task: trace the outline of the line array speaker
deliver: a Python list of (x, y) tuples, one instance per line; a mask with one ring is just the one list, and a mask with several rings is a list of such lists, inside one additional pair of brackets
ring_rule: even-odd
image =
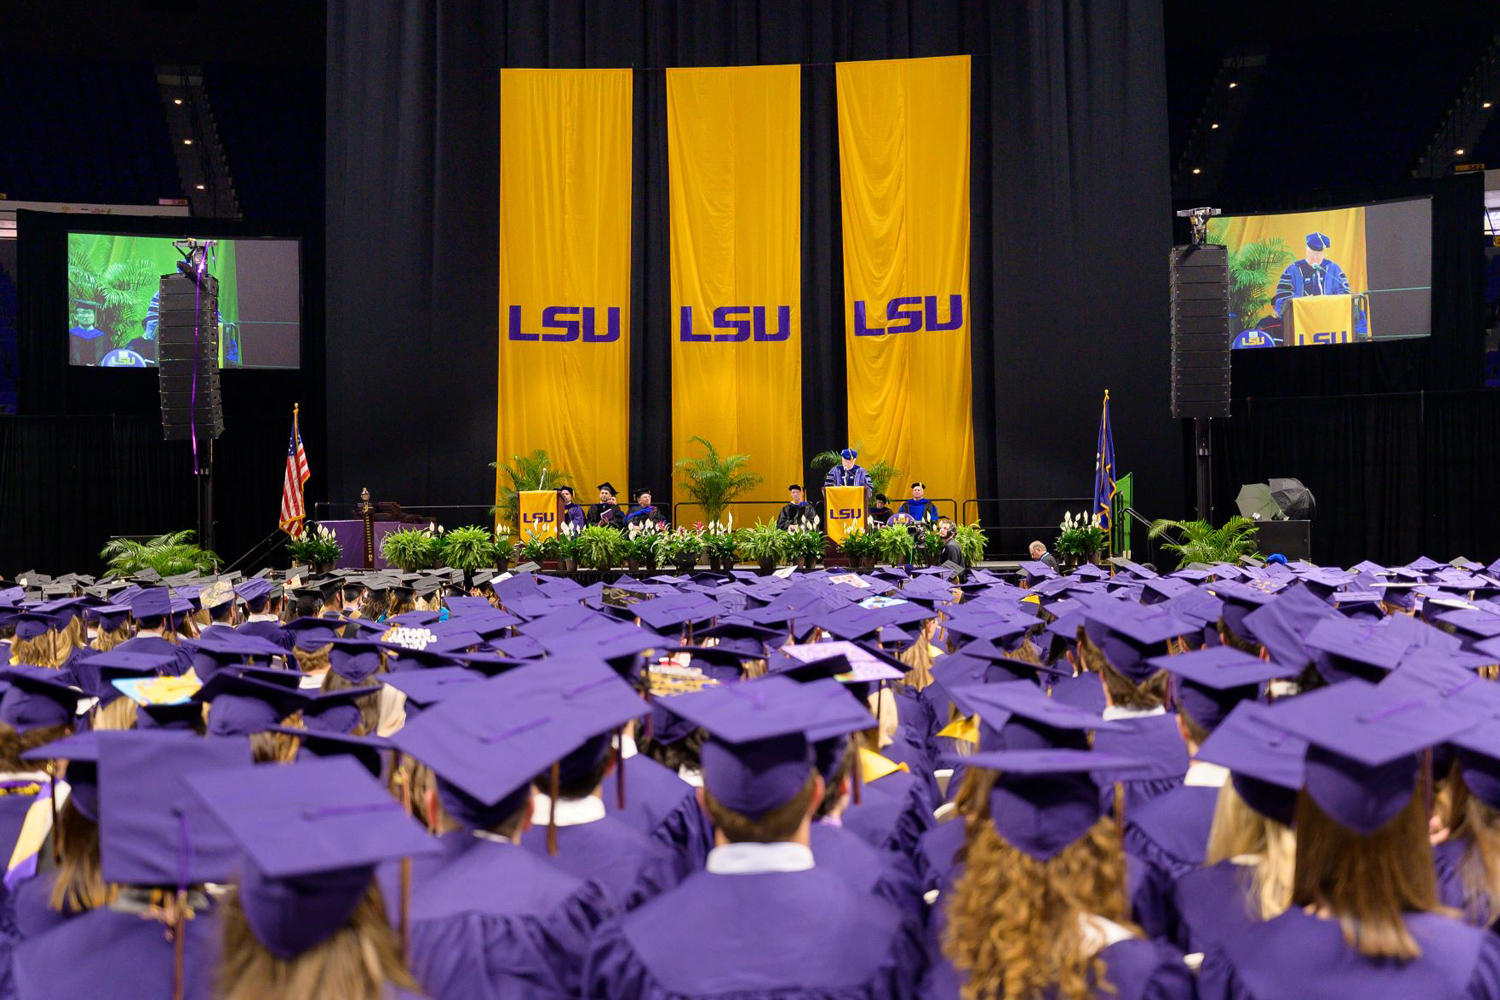
[(1171, 379), (1171, 407), (1173, 418), (1226, 417), (1230, 416), (1230, 349), (1229, 284), (1227, 248), (1216, 243), (1173, 247), (1171, 254), (1171, 322), (1172, 344)]
[(218, 281), (206, 273), (197, 280), (181, 272), (161, 277), (157, 337), (157, 355), (164, 438), (169, 441), (190, 439), (195, 433), (200, 441), (216, 438), (224, 432), (218, 362)]

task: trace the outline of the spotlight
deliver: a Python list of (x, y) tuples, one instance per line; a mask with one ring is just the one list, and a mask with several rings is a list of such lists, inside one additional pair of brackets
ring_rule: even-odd
[(184, 139), (183, 142), (184, 145), (192, 145), (194, 140), (190, 139)]
[(1465, 155), (1465, 150), (1462, 148), (1458, 148), (1454, 150), (1454, 156), (1461, 156)]
[(196, 190), (205, 190), (205, 185), (201, 183), (195, 185)]
[(1488, 109), (1492, 107), (1492, 102), (1488, 101), (1484, 101), (1481, 105), (1483, 109)]
[(1221, 126), (1216, 122), (1211, 124), (1211, 130), (1217, 130)]
[(1199, 175), (1201, 172), (1200, 168), (1194, 167), (1191, 172), (1195, 175)]
[(176, 105), (182, 105), (184, 101), (180, 98), (177, 98), (172, 102)]
[(1234, 89), (1238, 86), (1237, 82), (1230, 82), (1228, 85), (1228, 89)]

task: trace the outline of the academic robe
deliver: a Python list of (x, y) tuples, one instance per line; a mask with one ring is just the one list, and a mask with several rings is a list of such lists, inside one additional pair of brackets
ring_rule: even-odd
[(922, 833), (934, 824), (933, 812), (923, 785), (915, 776), (903, 771), (897, 771), (862, 786), (860, 804), (849, 804), (842, 816), (843, 826), (877, 848), (893, 851), (911, 858)]
[(611, 504), (595, 503), (588, 508), (587, 519), (589, 525), (600, 525), (617, 528), (623, 528), (625, 521), (625, 514), (618, 504)]
[(1273, 920), (1259, 923), (1207, 951), (1199, 975), (1200, 1000), (1256, 1000), (1343, 998), (1374, 1000), (1493, 1000), (1500, 997), (1500, 937), (1444, 916), (1427, 913), (1408, 914), (1405, 924), (1422, 951), (1419, 958), (1400, 963), (1363, 957), (1346, 944), (1338, 920), (1314, 917), (1296, 906)]
[(898, 514), (905, 514), (917, 521), (938, 521), (939, 515), (935, 504), (932, 500), (924, 498), (920, 500), (910, 499), (903, 502), (898, 509)]
[(1490, 902), (1487, 893), (1481, 891), (1472, 898), (1467, 894), (1464, 884), (1463, 870), (1466, 856), (1473, 846), (1469, 838), (1448, 839), (1433, 847), (1433, 859), (1440, 902), (1459, 911), (1467, 923), (1476, 926), (1485, 926), (1489, 925)]
[(777, 516), (777, 527), (781, 530), (789, 530), (793, 525), (805, 521), (810, 525), (812, 520), (816, 515), (816, 511), (810, 503), (804, 501), (800, 503), (786, 503)]
[(714, 844), (714, 828), (697, 800), (696, 789), (672, 770), (641, 754), (636, 754), (623, 760), (626, 798), (625, 809), (618, 809), (618, 771), (612, 771), (605, 779), (602, 790), (606, 811), (670, 848), (676, 854), (678, 881), (701, 868)]
[(1151, 936), (1177, 940), (1173, 885), (1178, 877), (1204, 863), (1210, 831), (1220, 789), (1216, 787), (1182, 785), (1164, 793), (1127, 812), (1123, 840), (1124, 850), (1140, 859), (1145, 870), (1142, 924)]
[(88, 328), (74, 327), (69, 329), (70, 364), (79, 365), (97, 365), (112, 348), (111, 339), (98, 327)]
[(1286, 267), (1279, 279), (1274, 294), (1274, 308), (1277, 316), (1285, 316), (1290, 299), (1305, 296), (1351, 294), (1351, 288), (1346, 274), (1338, 264), (1325, 258), (1320, 267), (1315, 267), (1303, 259), (1296, 260)]
[(548, 854), (546, 826), (534, 825), (522, 834), (521, 845), (525, 850), (582, 880), (599, 885), (606, 901), (616, 912), (633, 909), (680, 882), (677, 858), (669, 848), (620, 819), (606, 815), (597, 821), (555, 828), (558, 853), (554, 856)]
[[(597, 886), (583, 881), (514, 844), (482, 840), (466, 830), (441, 836), (441, 852), (412, 859), (410, 920), (412, 973), (432, 1000), (553, 1000), (579, 995), (581, 966), (592, 932), (611, 912)], [(399, 864), (382, 865), (379, 875), (394, 925), (399, 916)]]
[[(1119, 719), (1128, 727), (1120, 731), (1096, 731), (1094, 738), (1095, 751), (1142, 759), (1152, 763), (1148, 770), (1131, 772), (1130, 777), (1119, 780), (1125, 792), (1125, 817), (1155, 797), (1181, 785), (1190, 762), (1186, 747), (1178, 730), (1175, 716), (1169, 713)], [(1103, 783), (1102, 793), (1108, 808), (1113, 809), (1113, 784)]]
[(113, 648), (117, 652), (129, 652), (155, 654), (170, 654), (174, 662), (163, 670), (163, 674), (175, 676), (182, 675), (192, 668), (192, 656), (186, 648), (155, 635), (145, 635), (128, 639)]
[(262, 638), (281, 646), (288, 651), (292, 649), (294, 642), (294, 635), (278, 621), (265, 620), (245, 622), (235, 628), (241, 634)]
[(637, 522), (653, 521), (664, 527), (667, 523), (667, 519), (663, 511), (655, 505), (641, 506), (635, 504), (625, 516), (626, 525)]
[(888, 524), (895, 515), (895, 511), (887, 506), (883, 508), (876, 506), (872, 506), (868, 508), (868, 516), (872, 518), (881, 524)]
[[(20, 945), (14, 952), (13, 971), (17, 995), (24, 1000), (77, 1000), (88, 997), (115, 1000), (158, 1000), (172, 997), (174, 947), (161, 923), (135, 914), (104, 908), (88, 912)], [(188, 921), (184, 955), (184, 1000), (209, 1000), (216, 995), (214, 988), (222, 932), (216, 910), (211, 908)]]
[(921, 834), (913, 857), (923, 893), (938, 889), (947, 884), (956, 864), (958, 855), (967, 842), (967, 825), (962, 815), (950, 820), (938, 823)]
[(562, 513), (562, 523), (581, 528), (585, 526), (587, 521), (587, 514), (583, 506), (576, 503), (571, 503), (563, 506)]
[(584, 972), (584, 997), (614, 1000), (683, 1000), (718, 997), (740, 1000), (883, 1000), (910, 997), (925, 960), (921, 932), (915, 919), (887, 905), (871, 905), (869, 895), (852, 888), (834, 871), (816, 867), (802, 871), (731, 874), (696, 873), (675, 889), (603, 925), (595, 934)]
[(816, 866), (839, 874), (854, 889), (864, 895), (879, 898), (922, 921), (926, 915), (915, 867), (907, 857), (890, 851), (880, 851), (840, 825), (819, 821), (811, 825), (811, 844)]
[(206, 637), (227, 638), (237, 634), (235, 627), (221, 623), (213, 623), (200, 630), (199, 637), (202, 638)]
[(861, 466), (857, 464), (846, 470), (840, 462), (829, 469), (825, 477), (824, 486), (861, 486), (865, 488), (867, 504), (874, 491), (872, 483), (866, 470)]
[(1173, 886), (1172, 910), (1176, 917), (1173, 933), (1174, 943), (1186, 953), (1204, 953), (1222, 942), (1233, 939), (1260, 922), (1259, 903), (1254, 897), (1256, 867), (1227, 860), (1186, 872), (1177, 878)]

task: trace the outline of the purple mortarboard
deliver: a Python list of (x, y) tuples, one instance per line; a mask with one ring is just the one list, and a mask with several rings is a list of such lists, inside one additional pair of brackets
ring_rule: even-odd
[(485, 828), (510, 816), (525, 803), (530, 781), (584, 743), (650, 711), (633, 689), (608, 666), (595, 660), (551, 662), (546, 669), (511, 671), (460, 690), (461, 697), (440, 699), (391, 738), (397, 748), (429, 766), (438, 777), (437, 793), (445, 809), (453, 819), (472, 828)]
[(1025, 634), (1029, 629), (1037, 624), (1037, 620), (1017, 617), (993, 617), (989, 615), (966, 615), (957, 613), (941, 624), (951, 634), (977, 640), (1006, 643)]
[(1200, 747), (1195, 759), (1229, 768), (1234, 788), (1251, 809), (1288, 826), (1293, 822), (1298, 791), (1303, 787), (1307, 741), (1286, 731), (1274, 723), (1274, 716), (1268, 706), (1246, 701), (1236, 706)]
[[(470, 670), (469, 672), (484, 676), (493, 676), (516, 668), (536, 665), (538, 661), (506, 657), (495, 653), (479, 651), (481, 652), (456, 652), (451, 654), (454, 660)], [(423, 671), (424, 675), (433, 671)]]
[(140, 652), (112, 649), (74, 660), (69, 668), (79, 686), (86, 694), (100, 699), (100, 704), (106, 704), (119, 696), (120, 692), (110, 682), (117, 677), (147, 677), (162, 673), (176, 662), (173, 653)]
[(1081, 580), (1100, 580), (1108, 578), (1109, 573), (1101, 567), (1086, 562), (1070, 572), (1069, 576)]
[(1437, 561), (1425, 556), (1422, 556), (1406, 565), (1404, 568), (1425, 575), (1444, 568), (1445, 564)]
[(1300, 670), (1314, 659), (1314, 652), (1306, 647), (1306, 637), (1320, 621), (1338, 619), (1336, 612), (1304, 587), (1295, 583), (1275, 595), (1273, 600), (1245, 616), (1244, 624), (1276, 663)]
[(1143, 765), (1133, 758), (1076, 749), (1036, 749), (1032, 750), (1006, 750), (978, 753), (966, 759), (968, 766), (993, 770), (999, 772), (989, 798), (990, 818), (996, 830), (1007, 843), (1038, 861), (1047, 861), (1080, 838), (1099, 821), (1103, 810), (1100, 788), (1093, 775), (1097, 772), (1125, 775)]
[(172, 610), (171, 595), (166, 587), (156, 587), (141, 590), (132, 597), (130, 604), (133, 617), (138, 621), (162, 618), (170, 614)]
[(1500, 636), (1492, 639), (1486, 639), (1475, 643), (1473, 648), (1478, 653), (1490, 658), (1490, 662), (1495, 663), (1500, 663)]
[(1484, 722), (1452, 737), (1450, 741), (1456, 748), (1459, 771), (1468, 790), (1491, 809), (1500, 809), (1500, 722), (1492, 717)]
[(194, 640), (184, 640), (183, 644), (192, 654), (192, 665), (198, 677), (205, 682), (224, 667), (241, 664), (253, 658), (267, 659), (288, 656), (287, 651), (277, 644), (260, 636), (215, 630), (208, 632)]
[(105, 631), (112, 631), (118, 629), (127, 622), (132, 611), (128, 606), (112, 604), (92, 606), (85, 611), (85, 620), (97, 623), (98, 628)]
[(44, 634), (50, 630), (55, 631), (66, 626), (68, 620), (59, 614), (32, 609), (19, 611), (9, 619), (15, 630), (15, 637), (22, 640), (35, 638)]
[(1410, 581), (1387, 580), (1378, 582), (1373, 585), (1380, 594), (1383, 601), (1391, 606), (1405, 610), (1412, 610), (1416, 604), (1416, 584)]
[(1142, 603), (1152, 605), (1162, 603), (1172, 598), (1197, 591), (1197, 587), (1187, 580), (1173, 577), (1158, 577), (1146, 579), (1143, 585)]
[(284, 624), (282, 628), (293, 634), (295, 647), (307, 652), (315, 651), (331, 644), (336, 637), (336, 630), (342, 628), (345, 623), (341, 620), (309, 616), (298, 618)]
[(972, 684), (947, 688), (951, 699), (965, 715), (978, 714), (980, 721), (979, 751), (985, 752), (993, 750), (1088, 749), (1088, 732), (1096, 730), (1121, 730), (1127, 727), (1122, 723), (1105, 721), (1098, 715), (1053, 699), (1031, 682), (1015, 682)]
[(1331, 600), (1333, 593), (1354, 579), (1354, 574), (1333, 568), (1317, 567), (1298, 574), (1299, 579), (1320, 599)]
[(1442, 612), (1435, 617), (1437, 621), (1452, 627), (1466, 648), (1472, 648), (1475, 642), (1500, 637), (1500, 615), (1477, 609), (1460, 609)]
[(1177, 701), (1190, 718), (1208, 731), (1213, 731), (1238, 703), (1258, 698), (1261, 683), (1296, 675), (1297, 669), (1266, 661), (1228, 646), (1216, 646), (1173, 656), (1154, 657), (1149, 661), (1152, 666), (1165, 670), (1178, 678)]
[(1334, 607), (1342, 614), (1351, 619), (1362, 621), (1379, 621), (1386, 615), (1380, 605), (1384, 595), (1378, 591), (1370, 590), (1368, 591), (1346, 591), (1338, 592), (1333, 595)]
[(205, 683), (194, 697), (196, 701), (210, 703), (206, 732), (211, 736), (244, 736), (261, 731), (304, 708), (311, 700), (308, 695), (295, 688), (249, 676), (238, 670), (221, 670)]
[(1346, 828), (1370, 836), (1396, 816), (1409, 802), (1415, 790), (1420, 751), (1444, 741), (1473, 725), (1472, 719), (1423, 699), (1353, 679), (1276, 703), (1268, 717), (1271, 723), (1307, 740), (1310, 745), (1306, 759), (1305, 790), (1323, 811)]
[(715, 600), (702, 595), (670, 595), (646, 601), (632, 606), (631, 610), (646, 625), (656, 630), (669, 629), (678, 629), (690, 623), (707, 622), (724, 611)]
[(1409, 643), (1390, 631), (1375, 624), (1350, 620), (1338, 615), (1317, 623), (1306, 636), (1305, 645), (1314, 652), (1314, 662), (1319, 673), (1332, 684), (1354, 677), (1374, 682), (1397, 666)]
[(450, 611), (450, 618), (457, 618), (477, 614), (487, 614), (496, 613), (497, 609), (484, 597), (454, 594), (445, 597), (444, 601)]
[(1428, 700), (1470, 717), (1477, 723), (1500, 718), (1500, 686), (1485, 680), (1464, 666), (1444, 660), (1430, 660), (1399, 668), (1387, 675), (1378, 685), (1382, 691)]
[(1223, 602), (1221, 614), (1222, 620), (1232, 635), (1248, 641), (1257, 641), (1245, 623), (1245, 618), (1260, 607), (1269, 603), (1275, 595), (1267, 591), (1230, 580), (1210, 583), (1206, 588)]
[(206, 741), (192, 733), (161, 731), (108, 731), (97, 733), (101, 868), (105, 881), (130, 885), (184, 887), (209, 882), (225, 882), (233, 871), (236, 851), (226, 832), (189, 791), (184, 779), (199, 772), (213, 773), (250, 762), (247, 740)]
[(799, 683), (787, 677), (768, 676), (755, 681), (713, 688), (660, 700), (659, 705), (710, 733), (700, 752), (705, 790), (725, 807), (752, 819), (759, 819), (796, 796), (812, 773), (813, 759), (810, 740), (825, 740), (871, 727), (870, 711), (837, 682), (826, 679)]
[(1120, 600), (1107, 600), (1092, 605), (1083, 612), (1085, 631), (1091, 643), (1100, 649), (1111, 666), (1136, 683), (1149, 679), (1155, 672), (1146, 659), (1165, 651), (1166, 640), (1194, 632), (1194, 627), (1177, 619), (1158, 607), (1148, 607)]
[(88, 696), (72, 685), (74, 679), (69, 671), (31, 666), (14, 666), (0, 670), (0, 682), (7, 684), (0, 698), (0, 720), (22, 734), (45, 727), (66, 725), (73, 722), (79, 701)]
[(97, 823), (99, 818), (98, 761), (98, 741), (94, 730), (70, 735), (22, 753), (20, 759), (27, 761), (64, 760), (68, 762), (65, 778), (69, 788), (68, 800), (86, 818)]
[(297, 737), (300, 741), (297, 760), (328, 757), (347, 756), (354, 758), (373, 776), (380, 777), (384, 771), (384, 752), (395, 749), (388, 739), (376, 736), (357, 736), (277, 725), (268, 727), (265, 731)]
[(271, 595), (273, 585), (267, 579), (253, 578), (241, 583), (234, 587), (234, 591), (237, 597), (249, 604), (255, 604), (264, 600)]
[(1019, 566), (1020, 574), (1034, 582), (1057, 577), (1058, 573), (1054, 568), (1042, 562), (1034, 561), (1020, 561)]
[(1158, 578), (1159, 574), (1154, 571), (1123, 557), (1114, 557), (1111, 561), (1115, 566), (1139, 580), (1144, 581)]
[(382, 686), (375, 685), (319, 693), (303, 707), (303, 720), (307, 730), (338, 735), (350, 735), (359, 726), (361, 719), (359, 700), (365, 696), (378, 694)]
[(381, 652), (384, 647), (377, 641), (365, 638), (347, 639), (340, 638), (333, 641), (330, 651), (330, 669), (352, 683), (361, 683), (380, 669), (382, 659)]
[(257, 939), (278, 959), (291, 959), (328, 939), (345, 925), (372, 883), (378, 862), (435, 851), (438, 845), (361, 765), (346, 757), (333, 757), (277, 767), (255, 766), (195, 773), (186, 779), (193, 793), (236, 842), (243, 854), (239, 875), (239, 898), (248, 926)]
[(422, 670), (413, 670), (381, 676), (383, 682), (406, 696), (406, 712), (408, 721), (414, 720), (421, 712), (447, 698), (462, 695), (487, 679), (485, 674), (459, 666), (443, 666)]

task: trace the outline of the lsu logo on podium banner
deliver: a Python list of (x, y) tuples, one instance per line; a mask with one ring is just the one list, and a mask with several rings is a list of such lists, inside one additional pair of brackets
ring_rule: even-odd
[(858, 507), (842, 507), (833, 509), (830, 513), (831, 518), (840, 520), (857, 519), (862, 519), (864, 516), (864, 511)]
[(621, 307), (611, 306), (606, 308), (605, 328), (601, 331), (596, 328), (596, 306), (547, 306), (541, 310), (541, 333), (531, 333), (523, 331), (523, 306), (512, 304), (509, 308), (507, 336), (512, 341), (611, 343), (619, 340), (621, 331)]
[(557, 494), (551, 490), (527, 490), (519, 492), (520, 536), (523, 541), (538, 538), (555, 537), (558, 533), (558, 525)]
[(957, 330), (963, 325), (964, 312), (963, 295), (951, 293), (948, 298), (948, 321), (939, 321), (939, 295), (895, 297), (886, 302), (885, 321), (888, 325), (882, 328), (869, 326), (867, 304), (863, 299), (854, 302), (854, 331), (856, 336), (877, 336), (889, 334), (914, 333), (923, 331), (938, 332)]
[[(791, 332), (791, 307), (787, 305), (768, 307), (763, 305), (721, 306), (713, 309), (710, 328), (715, 332), (694, 333), (693, 306), (683, 304), (680, 308), (679, 336), (680, 342), (779, 342), (788, 340)], [(769, 307), (776, 310), (776, 328), (774, 332), (768, 330), (767, 322)]]
[(1333, 344), (1348, 344), (1353, 342), (1350, 329), (1339, 329), (1308, 331), (1297, 329), (1294, 334), (1295, 346), (1303, 346)]

